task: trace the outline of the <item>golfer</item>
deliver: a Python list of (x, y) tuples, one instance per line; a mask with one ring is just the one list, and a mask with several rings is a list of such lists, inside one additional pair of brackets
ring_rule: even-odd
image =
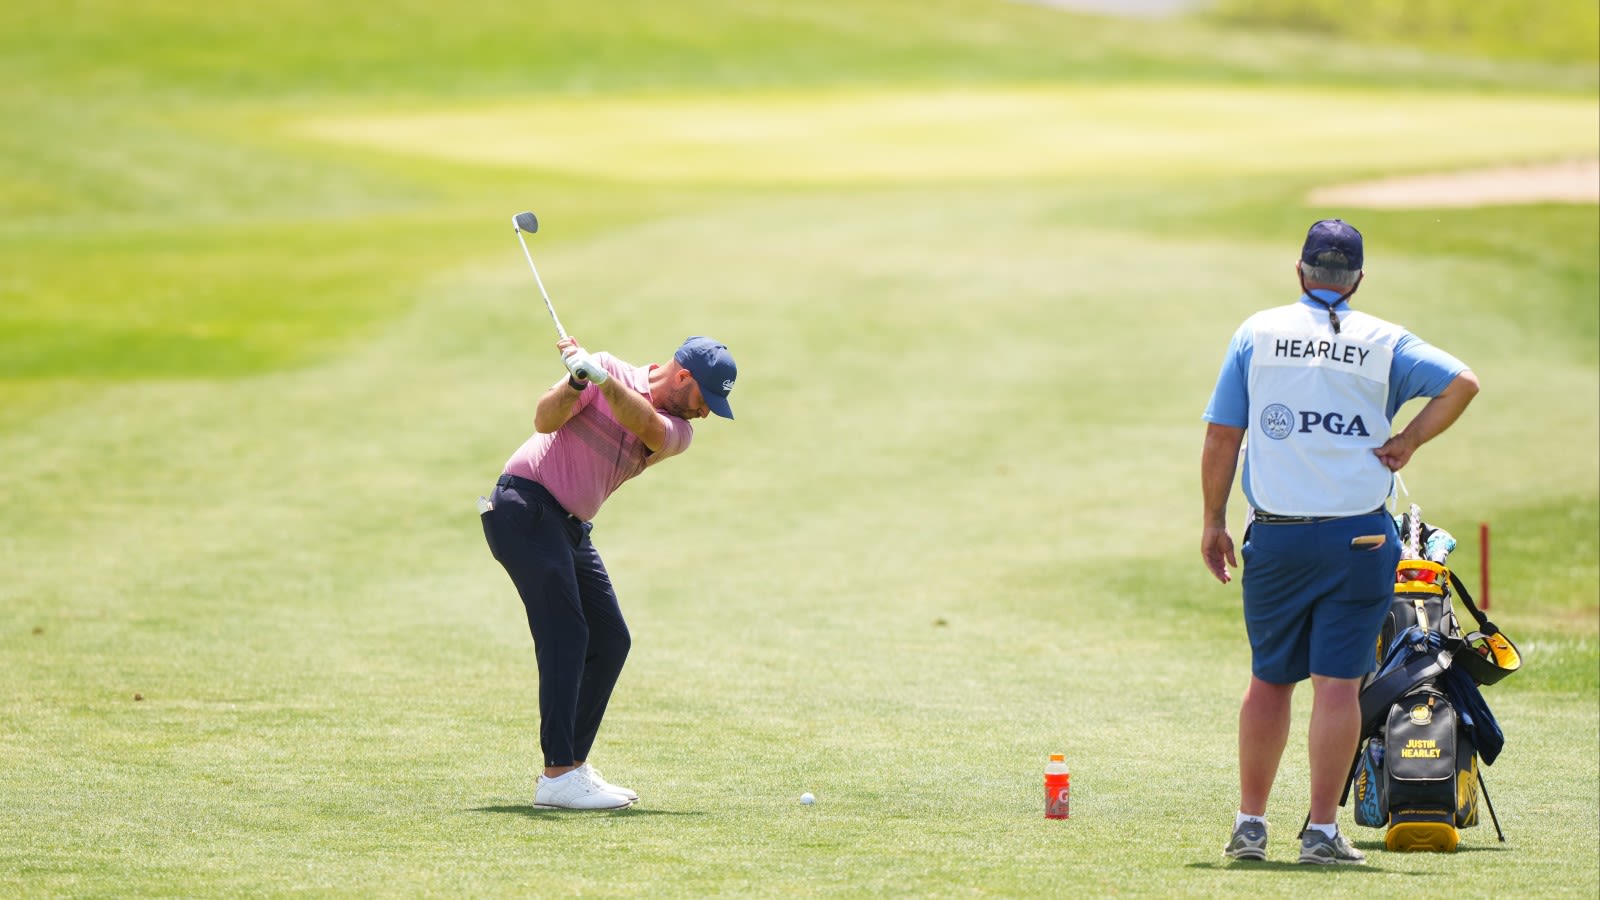
[(713, 413), (732, 419), (728, 396), (736, 377), (736, 364), (725, 346), (707, 337), (689, 337), (665, 364), (634, 367), (604, 352), (587, 353), (569, 336), (556, 344), (570, 373), (542, 394), (535, 407), (534, 433), (508, 460), (482, 521), (489, 548), (508, 573), (522, 599), (535, 646), (539, 682), (540, 736), (544, 767), (536, 783), (535, 806), (570, 809), (615, 809), (637, 802), (636, 792), (610, 783), (586, 761), (632, 642), (605, 565), (590, 540), (592, 521), (604, 502), (623, 482), (688, 448), (693, 434), (690, 421)]
[[(1363, 235), (1340, 219), (1312, 224), (1296, 267), (1302, 292), (1297, 302), (1257, 313), (1235, 331), (1204, 418), (1208, 422), (1201, 467), (1204, 513), (1200, 552), (1209, 571), (1225, 585), (1236, 562), (1225, 515), (1242, 441), (1249, 431), (1243, 467), (1243, 492), (1251, 508), (1244, 534), (1243, 606), (1253, 669), (1239, 715), (1240, 805), (1226, 857), (1264, 860), (1267, 835), (1265, 812), (1290, 729), (1292, 696), (1297, 683), (1310, 678), (1314, 697), (1309, 725), (1310, 817), (1300, 840), (1300, 863), (1357, 865), (1366, 859), (1337, 829), (1337, 803), (1360, 736), (1359, 681), (1375, 664), (1374, 646), (1392, 600), (1400, 542), (1385, 506), (1395, 476), (1418, 448), (1454, 423), (1478, 391), (1478, 381), (1462, 362), (1393, 324), (1350, 308), (1350, 299), (1363, 279)], [(1403, 403), (1418, 397), (1432, 397), (1403, 430), (1391, 436), (1391, 421)]]

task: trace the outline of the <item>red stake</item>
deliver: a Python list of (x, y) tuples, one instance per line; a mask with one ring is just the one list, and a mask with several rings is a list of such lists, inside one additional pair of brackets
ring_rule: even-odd
[(1481, 521), (1479, 530), (1480, 542), (1480, 608), (1487, 611), (1490, 607), (1489, 554), (1490, 550), (1489, 537), (1489, 524)]

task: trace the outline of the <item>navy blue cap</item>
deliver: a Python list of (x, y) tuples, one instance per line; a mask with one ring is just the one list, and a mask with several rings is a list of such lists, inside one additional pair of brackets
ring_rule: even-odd
[(697, 336), (686, 339), (674, 354), (674, 360), (689, 371), (695, 380), (709, 409), (714, 413), (722, 417), (733, 419), (731, 407), (727, 398), (735, 383), (737, 372), (736, 365), (726, 346), (708, 337)]
[[(1301, 261), (1310, 266), (1329, 269), (1360, 270), (1363, 266), (1363, 241), (1361, 233), (1352, 226), (1340, 219), (1324, 219), (1313, 224), (1308, 231), (1302, 252)], [(1340, 256), (1331, 259), (1322, 254), (1336, 254)]]

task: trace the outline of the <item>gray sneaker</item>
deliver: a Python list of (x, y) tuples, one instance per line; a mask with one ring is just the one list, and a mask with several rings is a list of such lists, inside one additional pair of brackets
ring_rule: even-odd
[(1267, 830), (1263, 823), (1251, 821), (1240, 824), (1234, 829), (1231, 839), (1224, 849), (1223, 856), (1237, 860), (1262, 860), (1266, 859)]
[(1303, 864), (1327, 864), (1361, 865), (1366, 863), (1365, 854), (1352, 846), (1342, 832), (1331, 838), (1318, 829), (1308, 828), (1301, 834), (1301, 848), (1299, 862)]

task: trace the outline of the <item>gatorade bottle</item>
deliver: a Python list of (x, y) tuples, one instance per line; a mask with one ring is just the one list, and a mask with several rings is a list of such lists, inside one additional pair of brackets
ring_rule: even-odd
[(1044, 776), (1046, 800), (1045, 817), (1053, 819), (1070, 819), (1070, 771), (1064, 760), (1064, 754), (1050, 754)]

